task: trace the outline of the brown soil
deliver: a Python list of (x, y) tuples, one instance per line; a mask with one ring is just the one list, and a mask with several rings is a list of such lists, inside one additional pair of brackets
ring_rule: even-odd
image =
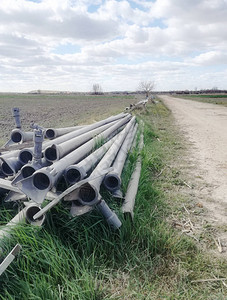
[(197, 186), (196, 197), (206, 209), (205, 218), (214, 226), (218, 229), (218, 233), (224, 246), (226, 246), (227, 238), (227, 108), (219, 105), (204, 103), (172, 97), (165, 95), (159, 96), (164, 103), (172, 112), (178, 126), (183, 134), (189, 142), (189, 157), (187, 157), (188, 165), (188, 170), (197, 182)]
[(137, 96), (120, 94), (115, 95), (113, 94), (95, 95), (81, 94), (30, 94), (0, 94), (0, 146), (9, 138), (11, 130), (14, 128), (14, 122), (11, 111), (12, 107), (19, 107), (20, 109), (21, 121), (23, 130), (30, 130), (30, 122), (33, 121), (43, 127), (62, 127), (73, 126), (79, 124), (88, 124), (108, 117), (121, 112), (130, 104), (138, 101)]

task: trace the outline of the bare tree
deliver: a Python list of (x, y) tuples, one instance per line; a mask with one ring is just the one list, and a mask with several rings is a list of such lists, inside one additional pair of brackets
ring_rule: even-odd
[(93, 84), (92, 88), (92, 92), (94, 95), (98, 95), (103, 94), (102, 88), (100, 84), (96, 83), (97, 84)]
[(140, 91), (146, 94), (147, 99), (148, 98), (151, 92), (154, 88), (154, 82), (152, 81), (141, 81), (139, 84), (139, 91)]

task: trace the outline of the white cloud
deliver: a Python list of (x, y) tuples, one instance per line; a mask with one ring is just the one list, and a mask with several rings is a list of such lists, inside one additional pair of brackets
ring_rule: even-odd
[[(192, 88), (201, 84), (194, 82), (198, 79), (203, 87), (206, 77), (208, 88), (210, 75), (215, 72), (217, 78), (222, 75), (216, 85), (221, 88), (226, 87), (223, 74), (227, 60), (227, 30), (227, 0), (193, 0), (189, 1), (173, 0), (139, 1), (93, 0), (42, 0), (35, 2), (27, 0), (0, 0), (0, 59), (1, 73), (0, 90), (18, 90), (23, 91), (42, 88), (50, 89), (77, 90), (89, 89), (93, 80), (103, 82), (105, 90), (129, 89), (135, 90), (139, 81), (155, 77), (157, 82), (156, 89)], [(75, 45), (76, 53), (67, 52), (67, 45)], [(55, 53), (55, 49), (61, 49), (60, 45), (65, 45), (66, 51)]]
[(205, 66), (212, 65), (227, 65), (227, 53), (224, 53), (220, 51), (210, 51), (201, 54), (192, 59), (192, 62), (196, 63), (198, 65), (207, 65)]

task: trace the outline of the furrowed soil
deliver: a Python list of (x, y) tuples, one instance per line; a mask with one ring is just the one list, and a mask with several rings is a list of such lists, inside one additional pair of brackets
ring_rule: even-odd
[(30, 123), (33, 121), (41, 126), (48, 128), (52, 127), (63, 127), (72, 126), (80, 124), (89, 124), (108, 117), (113, 114), (121, 113), (129, 104), (137, 102), (137, 98), (142, 96), (126, 95), (112, 95), (114, 94), (106, 95), (67, 94), (2, 94), (0, 96), (0, 143), (2, 144), (7, 141), (10, 135), (10, 131), (14, 128), (14, 122), (11, 111), (12, 107), (19, 107), (20, 111), (22, 127), (23, 130), (30, 130)]
[(206, 211), (204, 216), (209, 222), (218, 232), (221, 244), (226, 247), (227, 239), (227, 108), (222, 106), (208, 103), (202, 103), (194, 101), (171, 97), (163, 94), (160, 98), (171, 111), (180, 130), (183, 134), (189, 145), (188, 154), (186, 161), (188, 168), (188, 172), (191, 176), (191, 180), (196, 188), (192, 193), (199, 203), (205, 207)]

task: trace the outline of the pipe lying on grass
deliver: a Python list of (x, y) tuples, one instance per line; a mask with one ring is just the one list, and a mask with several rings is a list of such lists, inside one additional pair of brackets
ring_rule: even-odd
[[(23, 200), (27, 199), (27, 196), (18, 189), (19, 188), (11, 184), (11, 181), (1, 178), (0, 179), (0, 188), (7, 192), (8, 191), (9, 193), (4, 200), (6, 202), (19, 200)], [(49, 191), (46, 196), (47, 201), (48, 200), (52, 200), (55, 199), (58, 195), (58, 194), (51, 191)]]
[(93, 206), (83, 205), (78, 201), (72, 201), (72, 203), (70, 211), (70, 215), (73, 217), (80, 216), (85, 214), (93, 210), (94, 208)]
[(9, 237), (11, 234), (12, 229), (14, 229), (17, 225), (26, 221), (31, 224), (36, 226), (40, 226), (44, 223), (45, 217), (45, 215), (43, 215), (36, 219), (36, 220), (33, 218), (35, 214), (41, 210), (35, 203), (26, 203), (26, 206), (20, 211), (19, 211), (17, 215), (8, 222), (5, 226), (0, 229), (0, 240), (4, 237)]
[(129, 216), (131, 220), (133, 220), (134, 214), (133, 210), (134, 210), (135, 201), (138, 189), (139, 182), (141, 170), (141, 157), (140, 153), (144, 145), (143, 136), (143, 134), (141, 134), (139, 146), (139, 154), (134, 171), (130, 179), (125, 197), (124, 202), (122, 206), (122, 211), (125, 217)]
[(66, 180), (69, 184), (73, 184), (79, 181), (80, 181), (87, 176), (87, 172), (93, 167), (97, 164), (98, 161), (100, 160), (116, 139), (118, 135), (117, 135), (103, 145), (80, 162), (78, 164), (72, 165), (71, 165), (65, 169), (64, 176)]
[(112, 167), (113, 167), (113, 172), (107, 174), (104, 179), (103, 182), (104, 186), (110, 191), (113, 192), (117, 190), (120, 190), (121, 184), (121, 175), (125, 162), (126, 159), (133, 140), (134, 139), (135, 131), (133, 127), (132, 127), (130, 131), (128, 133), (120, 149), (119, 150)]
[(42, 226), (45, 220), (45, 215), (43, 215), (38, 218), (34, 219), (34, 215), (38, 213), (41, 209), (37, 204), (31, 204), (26, 207), (25, 214), (26, 221), (32, 225), (37, 226)]
[[(67, 196), (68, 197), (67, 200), (72, 202), (75, 200), (74, 196), (71, 192), (75, 191), (78, 188), (89, 181), (95, 180), (97, 177), (96, 175), (95, 177), (89, 176), (91, 177), (81, 180), (81, 181), (76, 183), (68, 188), (49, 203), (43, 208), (41, 209), (42, 210), (35, 215), (34, 214), (34, 219), (38, 218), (44, 214), (59, 203), (61, 200), (63, 198)], [(108, 172), (112, 170), (112, 168), (108, 168), (101, 171), (99, 175), (101, 178), (102, 176), (104, 177)], [(66, 200), (65, 198), (64, 200)]]
[[(131, 143), (131, 146), (129, 146), (128, 152), (133, 150), (133, 144), (136, 144), (136, 140), (138, 125), (137, 123), (134, 127), (132, 134), (132, 137), (133, 139)], [(121, 182), (120, 180), (119, 186), (120, 187), (111, 191), (113, 196), (113, 197), (121, 199), (123, 199), (123, 194), (121, 190)], [(126, 164), (123, 166), (126, 167)], [(121, 175), (120, 173), (119, 177)]]
[(38, 203), (42, 203), (48, 191), (52, 188), (68, 166), (77, 162), (84, 158), (93, 148), (96, 144), (96, 141), (103, 137), (103, 135), (110, 134), (129, 120), (131, 116), (129, 116), (119, 121), (115, 124), (110, 127), (105, 131), (97, 136), (97, 137), (92, 139), (70, 153), (58, 161), (54, 162), (51, 166), (43, 168), (33, 173), (33, 175), (25, 179), (24, 179), (17, 183), (18, 188), (29, 197), (34, 201)]
[(123, 130), (120, 133), (118, 137), (99, 163), (91, 174), (90, 176), (96, 178), (90, 182), (90, 181), (81, 186), (77, 189), (72, 192), (73, 195), (75, 200), (79, 200), (81, 204), (86, 205), (94, 205), (98, 203), (99, 192), (100, 186), (104, 177), (105, 176), (100, 176), (100, 174), (102, 170), (110, 167), (121, 145), (127, 134), (135, 122), (135, 117), (133, 117)]
[[(16, 161), (24, 165), (13, 181), (14, 186), (12, 185), (11, 178), (3, 179), (3, 187), (10, 189), (5, 201), (25, 200), (29, 198), (36, 203), (29, 203), (24, 218), (32, 224), (41, 226), (44, 221), (46, 212), (58, 203), (63, 198), (71, 204), (70, 215), (75, 216), (82, 215), (97, 208), (104, 217), (109, 225), (115, 229), (120, 228), (121, 222), (115, 213), (100, 196), (99, 191), (104, 178), (107, 183), (106, 186), (110, 183), (110, 190), (116, 193), (120, 192), (120, 177), (137, 128), (135, 125), (135, 118), (128, 114), (120, 114), (81, 128), (74, 127), (68, 128), (57, 128), (54, 133), (50, 127), (50, 137), (56, 136), (54, 140), (43, 143), (43, 128), (35, 128), (34, 143), (36, 135), (37, 141), (34, 146), (23, 150), (16, 154), (5, 153), (7, 159)], [(39, 207), (45, 198), (48, 199), (51, 191), (56, 191), (57, 185), (64, 172), (64, 175), (72, 185), (66, 189), (64, 185), (62, 186), (65, 190), (57, 195), (53, 193), (52, 201), (43, 208)], [(53, 162), (51, 165), (46, 166), (46, 157)], [(111, 176), (117, 181), (117, 185), (113, 186)], [(90, 176), (86, 178), (88, 172), (91, 172)], [(69, 129), (74, 131), (66, 133)], [(5, 159), (0, 157), (3, 163)], [(8, 181), (7, 185), (4, 181)], [(63, 135), (56, 137), (59, 134)], [(51, 154), (49, 158), (47, 156)]]
[(0, 277), (2, 274), (8, 267), (19, 253), (22, 248), (21, 245), (17, 244), (16, 245), (10, 252), (7, 256), (2, 262), (0, 265)]
[(104, 200), (102, 198), (99, 203), (96, 205), (98, 209), (106, 220), (109, 225), (114, 229), (118, 229), (120, 228), (122, 224), (115, 212), (111, 210)]
[(5, 226), (0, 229), (0, 239), (2, 239), (4, 237), (10, 237), (12, 229), (13, 229), (19, 224), (24, 222), (25, 221), (25, 217), (26, 207), (19, 211), (17, 215), (8, 222)]

